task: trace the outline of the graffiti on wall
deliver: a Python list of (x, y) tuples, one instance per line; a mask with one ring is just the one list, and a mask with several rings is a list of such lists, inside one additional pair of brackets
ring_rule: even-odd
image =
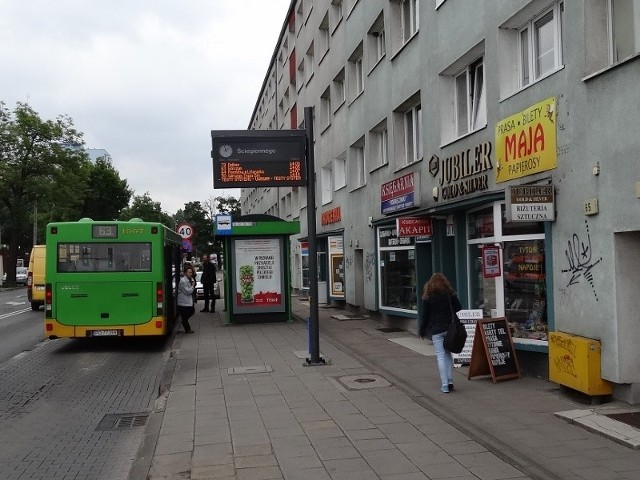
[(577, 378), (576, 359), (576, 346), (572, 340), (559, 335), (551, 334), (549, 337), (549, 341), (550, 347), (556, 347), (554, 348), (550, 348), (550, 356), (549, 360), (559, 372), (567, 374)]
[(567, 243), (567, 248), (565, 252), (567, 263), (567, 268), (561, 270), (561, 272), (570, 275), (567, 287), (578, 284), (583, 280), (589, 282), (597, 302), (598, 300), (597, 293), (594, 282), (592, 269), (602, 261), (602, 257), (595, 259), (593, 255), (588, 223), (585, 219), (585, 225), (586, 235), (580, 236), (576, 233), (573, 234), (571, 239)]
[(376, 254), (372, 252), (367, 252), (365, 260), (365, 278), (367, 282), (371, 282), (373, 280), (374, 276), (376, 261)]

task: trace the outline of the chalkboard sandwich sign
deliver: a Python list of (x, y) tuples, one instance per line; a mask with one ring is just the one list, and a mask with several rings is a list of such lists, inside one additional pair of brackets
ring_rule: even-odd
[(509, 379), (520, 378), (519, 366), (506, 317), (481, 319), (477, 322), (471, 356), (468, 378), (491, 374), (494, 383)]

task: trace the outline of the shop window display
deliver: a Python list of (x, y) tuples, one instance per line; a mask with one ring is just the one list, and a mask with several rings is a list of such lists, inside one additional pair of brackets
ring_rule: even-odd
[[(506, 222), (505, 205), (497, 203), (469, 213), (467, 219), (467, 231), (469, 282), (469, 308), (482, 310), (484, 317), (505, 316), (508, 322), (513, 338), (529, 341), (547, 341), (548, 325), (547, 313), (544, 226), (544, 222)], [(482, 262), (482, 250), (485, 245), (501, 246), (502, 264), (501, 275), (485, 278)]]
[(397, 237), (395, 227), (382, 227), (378, 229), (379, 247), (379, 295), (381, 308), (388, 308), (413, 312), (417, 311), (418, 296), (421, 292), (421, 288), (417, 288), (416, 281), (415, 250), (415, 239), (411, 237)]
[(405, 250), (396, 252), (390, 251), (385, 251), (381, 252), (382, 306), (417, 311), (417, 300), (415, 262), (413, 258), (415, 252)]
[(544, 257), (544, 240), (524, 240), (522, 241), (512, 241), (504, 243), (504, 283), (505, 315), (508, 320), (513, 338), (524, 338), (536, 340), (547, 340), (547, 314), (546, 289)]

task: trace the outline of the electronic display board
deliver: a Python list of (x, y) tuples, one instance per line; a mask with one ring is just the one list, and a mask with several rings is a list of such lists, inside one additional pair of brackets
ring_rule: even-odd
[(305, 154), (305, 143), (306, 135), (304, 130), (223, 130), (211, 132), (214, 188), (243, 188), (276, 186), (307, 186), (307, 168)]

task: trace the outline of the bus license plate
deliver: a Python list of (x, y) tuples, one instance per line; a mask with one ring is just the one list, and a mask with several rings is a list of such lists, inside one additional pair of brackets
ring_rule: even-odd
[(43, 291), (45, 290), (45, 286), (41, 285), (37, 285), (36, 288), (37, 291)]
[(117, 336), (121, 335), (121, 331), (116, 329), (112, 329), (114, 330), (94, 330), (90, 331), (90, 336)]

